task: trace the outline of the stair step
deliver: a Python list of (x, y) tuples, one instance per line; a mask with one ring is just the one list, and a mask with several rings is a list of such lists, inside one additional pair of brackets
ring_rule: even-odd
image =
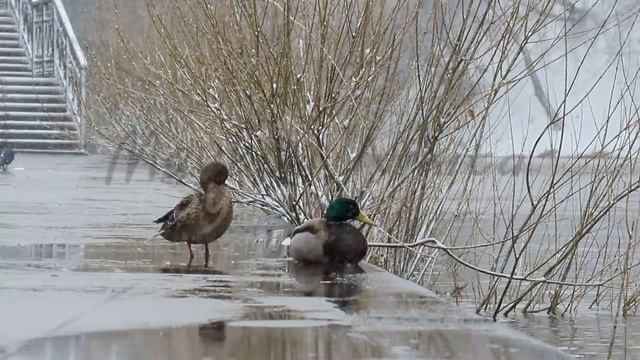
[(33, 73), (30, 71), (0, 71), (0, 78), (7, 77), (22, 77), (22, 78), (26, 77), (30, 78), (33, 77)]
[(0, 41), (7, 40), (11, 40), (16, 41), (14, 40), (19, 40), (19, 34), (16, 32), (3, 32), (1, 29), (0, 32)]
[(0, 121), (0, 129), (27, 130), (62, 130), (73, 131), (77, 130), (76, 123), (71, 119), (67, 121), (22, 121), (6, 120)]
[(0, 63), (0, 71), (31, 71), (31, 65), (29, 64), (7, 63)]
[(0, 138), (9, 139), (14, 139), (37, 140), (43, 139), (56, 140), (77, 140), (78, 136), (77, 131), (73, 130), (59, 130), (61, 129), (53, 130), (40, 130), (8, 129), (0, 129)]
[(17, 40), (0, 40), (0, 48), (5, 48), (3, 49), (12, 48), (22, 48), (22, 46), (19, 41), (19, 40), (15, 39)]
[[(44, 95), (45, 94), (63, 94), (63, 90), (61, 86), (29, 86), (25, 85), (15, 86), (4, 86), (0, 85), (0, 94), (33, 94), (35, 93)], [(4, 79), (0, 79), (1, 84)]]
[(87, 155), (87, 152), (80, 150), (62, 150), (50, 149), (46, 150), (38, 149), (22, 148), (24, 149), (14, 149), (16, 152), (21, 153), (39, 153), (60, 154), (64, 154), (83, 155)]
[(30, 94), (4, 94), (0, 93), (0, 102), (19, 103), (58, 103), (65, 104), (65, 99), (64, 95), (60, 94), (40, 94), (36, 93)]
[(13, 149), (17, 151), (22, 150), (26, 150), (30, 151), (37, 150), (73, 150), (78, 151), (80, 144), (80, 140), (55, 140), (41, 139), (37, 140), (27, 139), (8, 139), (4, 142)]
[(12, 120), (16, 121), (25, 120), (57, 121), (71, 120), (72, 118), (70, 113), (66, 112), (53, 113), (41, 112), (8, 112), (0, 112), (0, 120)]
[(0, 63), (5, 64), (12, 64), (10, 65), (17, 64), (29, 64), (31, 63), (30, 59), (26, 56), (0, 56)]
[(27, 61), (29, 61), (27, 57), (26, 52), (23, 48), (17, 47), (9, 48), (11, 47), (0, 47), (0, 57), (14, 57), (12, 56), (19, 57), (23, 57), (27, 58)]
[(0, 24), (6, 25), (10, 25), (14, 27), (16, 26), (15, 21), (13, 17), (5, 16), (0, 16)]
[(16, 24), (0, 24), (0, 32), (11, 33), (15, 32), (16, 33), (17, 33), (17, 29), (15, 25)]
[(0, 87), (7, 85), (30, 85), (28, 86), (35, 85), (60, 85), (55, 77), (34, 77), (26, 79), (22, 77), (3, 77), (0, 83)]
[(27, 139), (6, 139), (8, 140), (4, 140), (9, 143), (22, 144), (28, 143), (57, 144), (76, 144), (80, 142), (77, 140), (72, 140), (66, 139), (62, 140), (56, 139), (33, 139), (35, 140)]
[(0, 104), (0, 112), (4, 111), (5, 112), (17, 111), (32, 112), (62, 113), (66, 113), (67, 109), (66, 103), (61, 104), (55, 103), (43, 103), (21, 102), (12, 102), (2, 101)]

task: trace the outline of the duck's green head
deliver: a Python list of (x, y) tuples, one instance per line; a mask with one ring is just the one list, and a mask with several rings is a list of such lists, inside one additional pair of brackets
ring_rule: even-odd
[(358, 204), (354, 200), (347, 198), (338, 198), (331, 203), (327, 209), (325, 215), (325, 220), (333, 222), (342, 222), (352, 220), (357, 220), (365, 224), (374, 225), (374, 222), (370, 218), (360, 211)]

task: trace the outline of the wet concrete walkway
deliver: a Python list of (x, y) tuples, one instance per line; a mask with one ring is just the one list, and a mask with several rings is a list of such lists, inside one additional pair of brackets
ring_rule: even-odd
[(200, 267), (203, 260), (200, 247), (193, 267), (184, 266), (188, 258), (185, 244), (173, 244), (160, 239), (148, 240), (158, 227), (150, 223), (190, 191), (151, 173), (147, 166), (128, 167), (121, 161), (109, 175), (110, 158), (102, 156), (64, 156), (19, 154), (10, 171), (0, 175), (0, 359), (414, 359), (560, 359), (566, 356), (546, 345), (520, 333), (462, 311), (421, 288), (363, 263), (362, 268), (332, 269), (299, 266), (288, 260), (279, 244), (289, 227), (275, 218), (247, 208), (238, 209), (230, 230), (212, 248), (212, 267)]

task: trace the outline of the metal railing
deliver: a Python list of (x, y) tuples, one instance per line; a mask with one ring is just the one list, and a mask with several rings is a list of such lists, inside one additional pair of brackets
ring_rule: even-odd
[(21, 41), (31, 59), (33, 77), (56, 77), (62, 84), (64, 91), (68, 110), (72, 115), (78, 127), (82, 150), (85, 146), (86, 128), (83, 110), (84, 106), (87, 62), (83, 52), (76, 38), (61, 0), (0, 0), (0, 8), (4, 8), (13, 13), (16, 18)]

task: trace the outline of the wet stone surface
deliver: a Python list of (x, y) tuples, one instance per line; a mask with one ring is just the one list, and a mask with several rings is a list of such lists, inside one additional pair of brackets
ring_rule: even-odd
[(566, 356), (551, 347), (501, 325), (473, 316), (434, 296), (430, 292), (369, 265), (341, 268), (305, 267), (288, 260), (279, 244), (289, 227), (277, 219), (248, 208), (238, 207), (230, 230), (212, 246), (211, 267), (203, 268), (203, 248), (194, 246), (197, 255), (192, 266), (187, 266), (187, 246), (150, 238), (158, 228), (150, 223), (190, 191), (158, 176), (151, 179), (149, 169), (140, 165), (132, 171), (124, 161), (108, 176), (108, 158), (97, 156), (55, 156), (19, 154), (12, 169), (0, 176), (0, 359), (443, 359), (560, 359)]

